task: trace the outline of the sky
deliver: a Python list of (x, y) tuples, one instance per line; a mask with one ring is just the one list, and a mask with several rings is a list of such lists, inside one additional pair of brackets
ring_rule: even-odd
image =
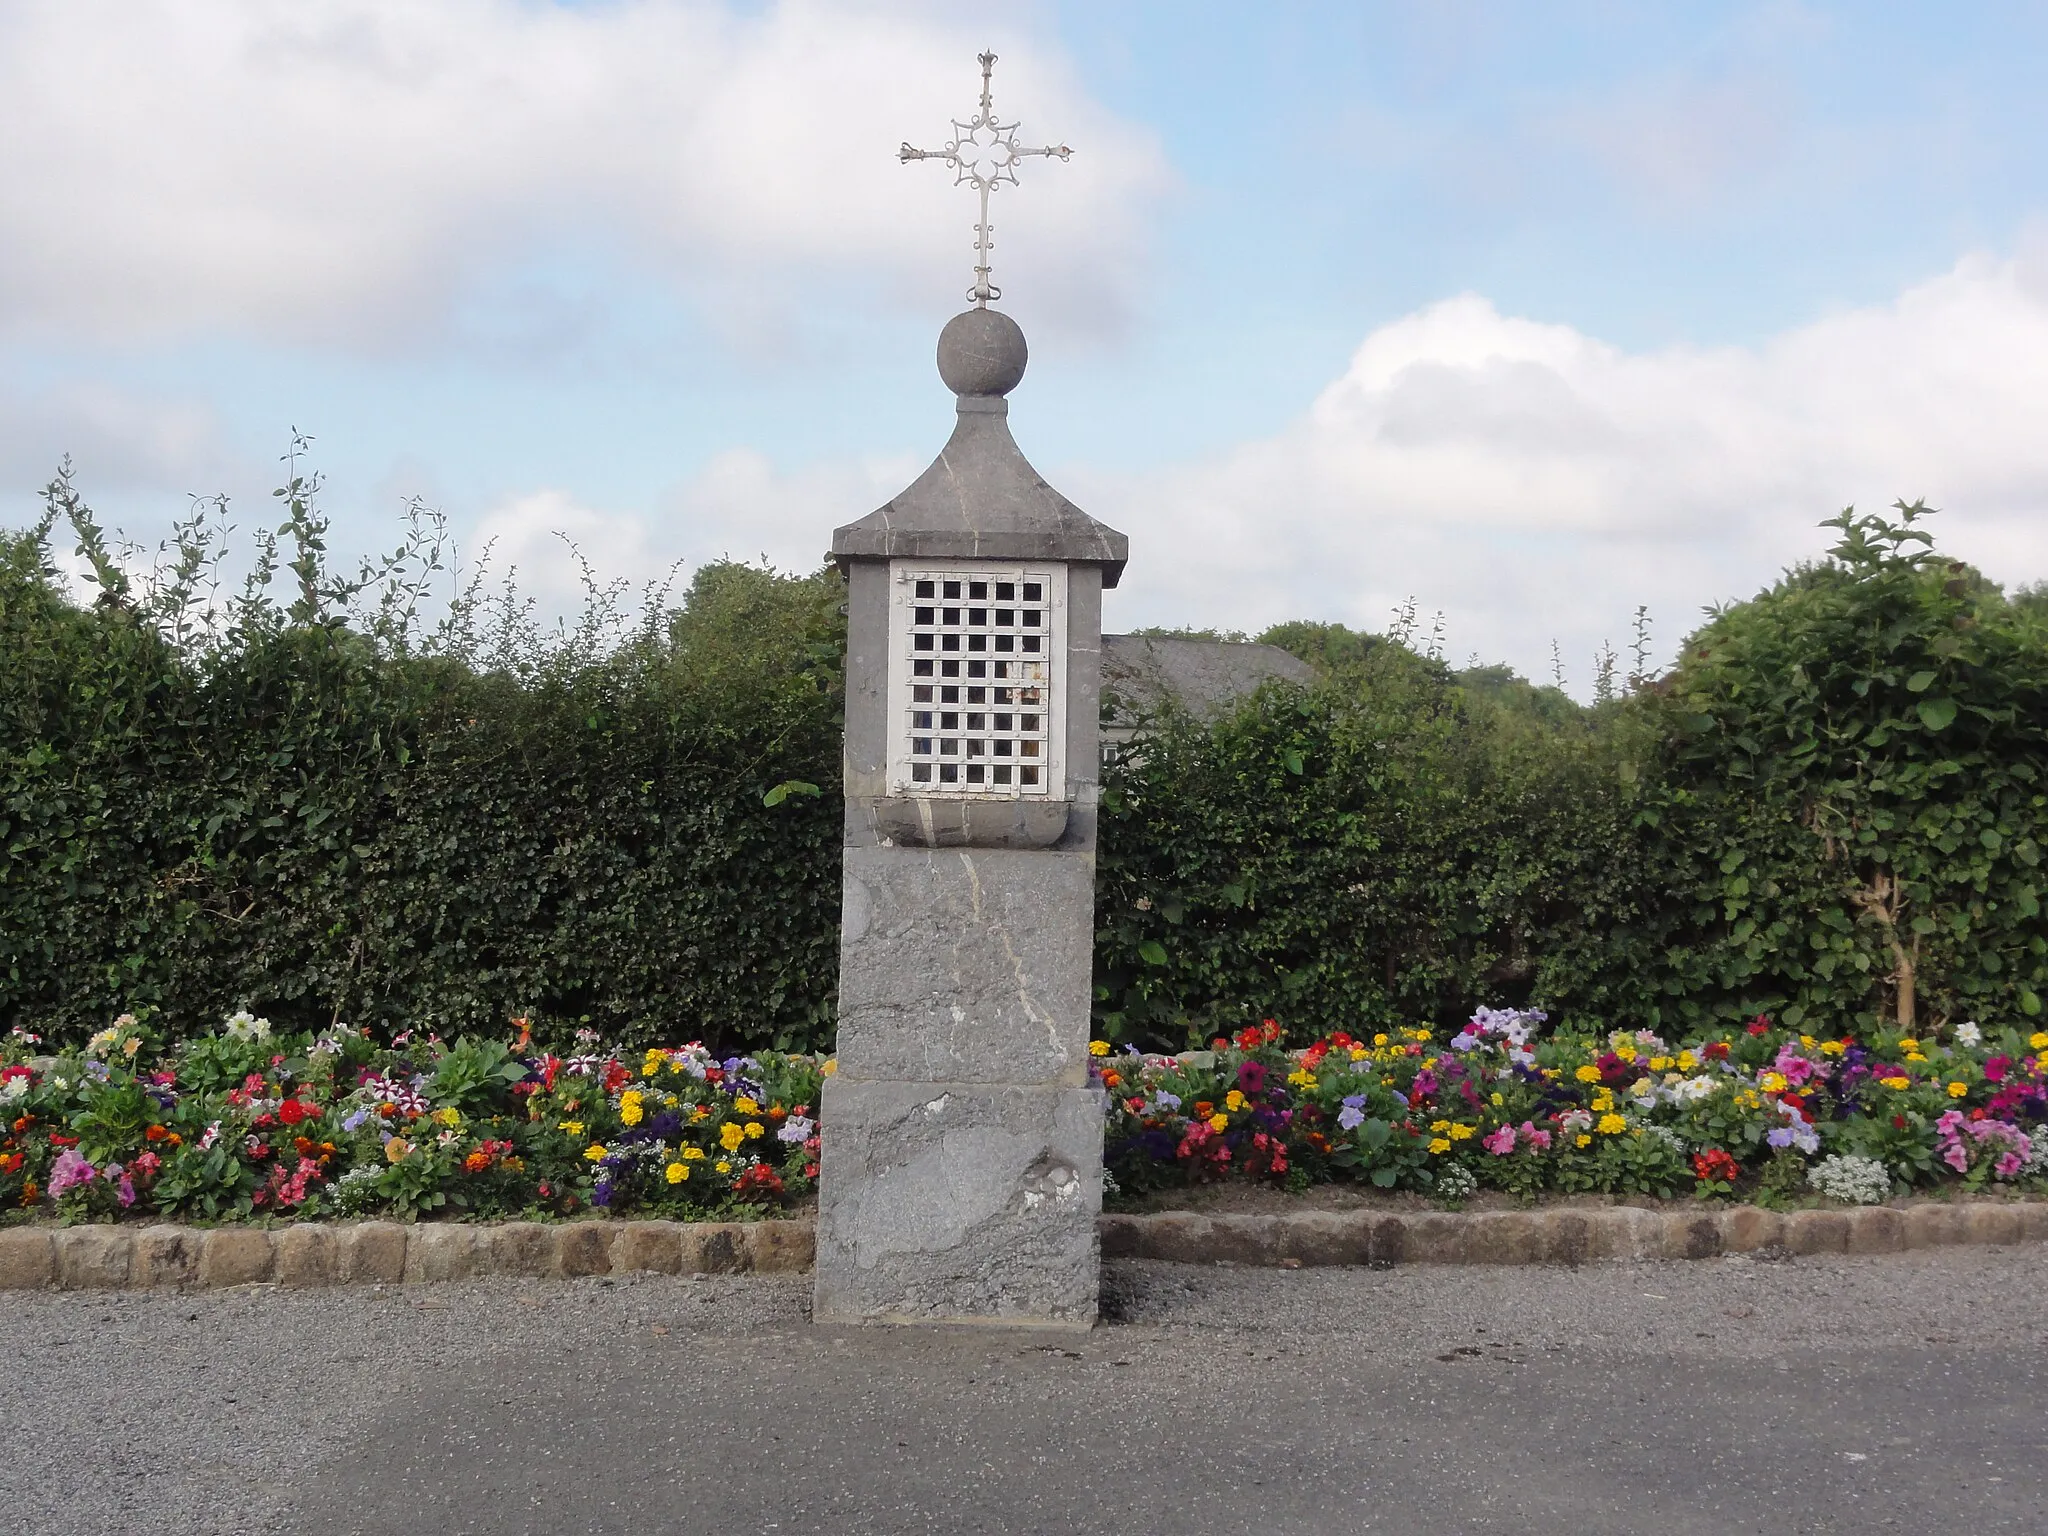
[(63, 456), (102, 519), (151, 544), (194, 495), (227, 494), (244, 528), (266, 523), (292, 430), (310, 434), (338, 551), (389, 549), (412, 496), (445, 512), (466, 561), (486, 548), (547, 606), (576, 601), (564, 535), (605, 575), (639, 581), (727, 555), (811, 569), (837, 526), (881, 504), (930, 462), (952, 425), (932, 348), (971, 280), (974, 201), (939, 165), (898, 163), (898, 144), (938, 145), (976, 103), (979, 51), (996, 51), (995, 105), (1025, 143), (1069, 143), (1069, 162), (1030, 161), (994, 201), (996, 279), (1033, 352), (1009, 418), (1025, 454), (1066, 495), (1131, 538), (1131, 562), (1105, 623), (1241, 629), (1304, 617), (1382, 630), (1410, 599), (1453, 663), (1502, 661), (1586, 695), (1602, 645), (1625, 651), (1640, 606), (1662, 663), (1710, 605), (1746, 597), (1827, 546), (1820, 520), (1924, 497), (1941, 547), (2012, 587), (2048, 576), (2048, 9), (2015, 4), (1298, 3), (1223, 5), (1096, 0), (937, 5), (695, 0), (0, 0), (0, 527), (27, 524)]

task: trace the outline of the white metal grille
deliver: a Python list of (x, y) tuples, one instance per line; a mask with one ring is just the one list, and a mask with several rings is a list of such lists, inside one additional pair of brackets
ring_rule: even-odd
[(902, 681), (890, 690), (897, 723), (892, 777), (900, 791), (915, 794), (1044, 797), (1060, 790), (1059, 733), (1055, 691), (1063, 632), (1064, 570), (990, 566), (961, 569), (898, 569), (891, 636)]

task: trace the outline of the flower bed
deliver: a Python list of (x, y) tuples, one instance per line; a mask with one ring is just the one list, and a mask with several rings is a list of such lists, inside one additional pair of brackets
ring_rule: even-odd
[(1098, 1040), (1096, 1071), (1113, 1100), (1104, 1157), (1118, 1189), (1135, 1194), (1224, 1179), (1268, 1180), (1299, 1188), (1335, 1180), (1423, 1192), (1453, 1205), (1487, 1188), (1526, 1198), (1549, 1192), (1781, 1200), (1810, 1195), (1868, 1204), (1922, 1185), (2042, 1189), (2048, 1182), (2048, 1034), (1984, 1029), (1970, 1022), (1920, 1036), (1820, 1037), (1774, 1026), (1768, 1019), (1679, 1045), (1648, 1031), (1544, 1038), (1540, 1011), (1483, 1010), (1446, 1042), (1420, 1028), (1356, 1038), (1340, 1031), (1288, 1052), (1272, 1021), (1183, 1057), (1118, 1054)]
[[(1453, 1206), (1485, 1188), (1525, 1199), (1549, 1193), (1877, 1202), (1920, 1186), (2048, 1190), (2048, 1034), (1960, 1025), (1919, 1036), (1815, 1037), (1765, 1021), (1677, 1045), (1648, 1032), (1544, 1037), (1540, 1012), (1483, 1010), (1444, 1043), (1422, 1028), (1356, 1038), (1339, 1031), (1291, 1051), (1271, 1021), (1203, 1052), (1165, 1058), (1093, 1045), (1095, 1074), (1109, 1095), (1104, 1157), (1115, 1189), (1134, 1195), (1232, 1179), (1295, 1189), (1331, 1182), (1417, 1192)], [(354, 1030), (284, 1036), (244, 1012), (212, 1036), (162, 1050), (145, 1023), (125, 1015), (79, 1051), (46, 1057), (34, 1036), (16, 1029), (0, 1055), (0, 1210), (64, 1217), (566, 1216), (592, 1210), (702, 1220), (761, 1213), (808, 1194), (819, 1172), (818, 1089), (832, 1061), (769, 1053), (719, 1060), (698, 1044), (618, 1058), (585, 1036), (566, 1058), (535, 1047), (522, 1023), (510, 1041), (401, 1036), (387, 1045)]]
[(816, 1104), (823, 1064), (811, 1057), (766, 1054), (720, 1060), (698, 1045), (648, 1052), (632, 1063), (590, 1048), (565, 1058), (534, 1048), (522, 1021), (513, 1041), (402, 1037), (382, 1046), (363, 1030), (275, 1037), (266, 1021), (239, 1013), (216, 1034), (161, 1051), (144, 1024), (127, 1015), (93, 1037), (84, 1052), (31, 1057), (41, 1042), (17, 1028), (0, 1057), (0, 1202), (15, 1212), (52, 1208), (65, 1218), (370, 1215), (568, 1215), (591, 1209), (702, 1220), (763, 1211), (808, 1192), (817, 1172)]

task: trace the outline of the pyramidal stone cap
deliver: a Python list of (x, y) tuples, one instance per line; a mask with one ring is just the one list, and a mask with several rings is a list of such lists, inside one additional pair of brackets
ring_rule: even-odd
[(1022, 380), (1029, 353), (1021, 328), (1002, 312), (978, 307), (956, 316), (942, 330), (936, 355), (941, 378), (957, 397), (958, 420), (951, 438), (932, 465), (904, 491), (870, 515), (835, 530), (832, 553), (842, 566), (852, 560), (891, 558), (1033, 560), (1100, 565), (1104, 588), (1116, 586), (1127, 559), (1127, 537), (1090, 517), (1051, 487), (1021, 454), (1008, 428), (1006, 395)]

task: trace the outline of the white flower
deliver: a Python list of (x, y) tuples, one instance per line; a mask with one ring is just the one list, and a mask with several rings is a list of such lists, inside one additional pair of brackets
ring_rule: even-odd
[(93, 1034), (89, 1039), (87, 1045), (88, 1054), (96, 1057), (104, 1055), (115, 1043), (119, 1035), (119, 1027), (109, 1027)]
[(1972, 1047), (1979, 1046), (1982, 1038), (1978, 1024), (1973, 1021), (1966, 1021), (1956, 1027), (1954, 1034), (1955, 1042), (1961, 1045)]
[(1870, 1158), (1831, 1154), (1809, 1169), (1808, 1183), (1823, 1195), (1848, 1203), (1870, 1205), (1882, 1202), (1891, 1192), (1891, 1180), (1882, 1163)]
[(7, 1079), (0, 1087), (0, 1104), (12, 1104), (25, 1097), (29, 1087), (29, 1079), (23, 1075)]
[(222, 1031), (230, 1038), (243, 1041), (268, 1039), (272, 1030), (268, 1020), (254, 1016), (246, 1010), (240, 1010), (226, 1019)]

